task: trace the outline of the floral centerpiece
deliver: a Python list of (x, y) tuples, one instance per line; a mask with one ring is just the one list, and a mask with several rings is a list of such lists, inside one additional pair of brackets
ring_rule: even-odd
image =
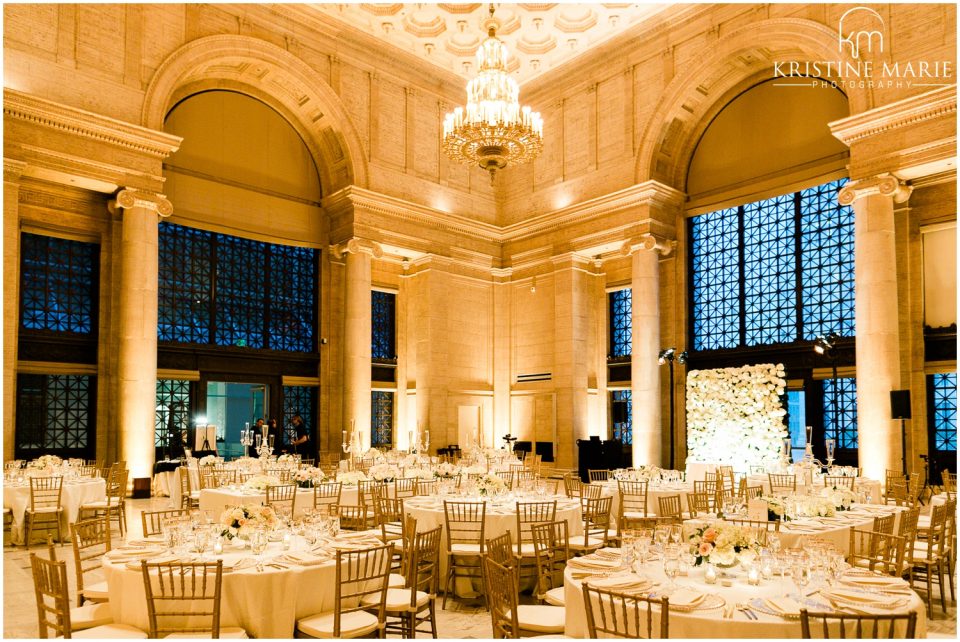
[(278, 457), (277, 462), (279, 464), (286, 464), (295, 462), (296, 460), (294, 456), (290, 454), (282, 454)]
[(732, 566), (741, 561), (750, 561), (756, 558), (757, 543), (750, 536), (746, 529), (721, 521), (713, 521), (704, 525), (692, 528), (687, 538), (690, 543), (691, 551), (695, 558), (695, 566), (709, 563), (724, 567)]
[(221, 515), (219, 521), (222, 527), (221, 535), (229, 539), (248, 537), (252, 531), (259, 529), (273, 530), (280, 524), (272, 507), (266, 506), (236, 506), (227, 508)]
[(785, 499), (780, 497), (772, 496), (763, 496), (759, 499), (767, 503), (767, 512), (769, 521), (774, 521), (779, 520), (786, 521), (790, 521), (791, 517), (788, 513)]
[(198, 463), (200, 467), (207, 466), (212, 466), (216, 465), (220, 463), (219, 457), (212, 455), (208, 455), (201, 458)]
[(839, 487), (825, 488), (821, 491), (821, 495), (829, 500), (834, 506), (836, 511), (841, 511), (850, 510), (853, 503), (857, 501), (857, 496), (855, 492), (844, 486)]
[(273, 486), (281, 485), (282, 483), (278, 478), (273, 476), (259, 474), (261, 475), (255, 475), (250, 478), (244, 483), (244, 487), (257, 490), (266, 490), (268, 487)]
[(400, 467), (405, 468), (410, 468), (418, 466), (420, 462), (420, 456), (415, 454), (411, 454), (403, 457), (399, 460)]
[(51, 470), (60, 467), (63, 462), (61, 458), (55, 455), (42, 455), (28, 464), (28, 468), (33, 468), (45, 470)]
[(337, 481), (341, 482), (343, 485), (352, 486), (357, 486), (360, 481), (367, 481), (368, 479), (367, 475), (362, 471), (347, 471), (338, 473), (337, 477)]
[(632, 481), (651, 481), (659, 478), (660, 472), (660, 468), (656, 466), (648, 466), (642, 465), (638, 467), (625, 469), (617, 469), (613, 471), (612, 475), (615, 480)]
[(405, 471), (404, 476), (408, 478), (414, 478), (426, 481), (430, 481), (434, 479), (434, 472), (428, 468), (417, 468), (407, 468)]
[(390, 481), (400, 476), (399, 470), (396, 466), (386, 463), (381, 463), (370, 466), (369, 473), (371, 478), (377, 481)]
[(324, 481), (325, 475), (321, 468), (309, 467), (298, 470), (294, 473), (292, 479), (301, 488), (311, 488)]
[(828, 497), (814, 496), (802, 496), (797, 498), (797, 515), (808, 517), (830, 517), (835, 515), (836, 511), (836, 507), (832, 498)]
[(457, 474), (457, 467), (453, 464), (445, 462), (436, 466), (433, 472), (434, 476), (447, 479), (452, 478)]
[(474, 481), (478, 494), (482, 496), (493, 496), (504, 492), (508, 490), (506, 482), (495, 474), (486, 473), (480, 476)]

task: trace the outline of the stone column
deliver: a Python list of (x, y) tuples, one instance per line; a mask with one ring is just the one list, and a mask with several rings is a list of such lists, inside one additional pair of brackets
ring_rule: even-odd
[(351, 421), (362, 436), (362, 448), (369, 449), (371, 442), (371, 352), (372, 332), (371, 309), (371, 289), (372, 257), (382, 257), (382, 248), (377, 244), (367, 240), (354, 238), (332, 249), (337, 257), (345, 255), (344, 332), (344, 378), (343, 413), (345, 426)]
[(901, 388), (894, 204), (905, 202), (909, 197), (911, 189), (891, 175), (881, 175), (873, 178), (849, 182), (839, 195), (841, 205), (853, 205), (855, 213), (855, 289), (857, 419), (859, 458), (865, 476), (876, 479), (884, 479), (885, 469), (900, 470), (902, 449), (899, 423), (891, 419), (889, 391)]
[(3, 438), (3, 451), (5, 460), (13, 460), (15, 455), (16, 398), (17, 350), (20, 308), (19, 299), (20, 240), (19, 219), (19, 188), (21, 175), (26, 165), (19, 161), (4, 158), (3, 225), (3, 283), (5, 308), (3, 330), (3, 386), (2, 417), (4, 429)]
[(660, 275), (659, 260), (661, 253), (667, 254), (673, 249), (667, 240), (648, 234), (635, 241), (628, 241), (620, 250), (625, 254), (632, 254), (632, 342), (631, 377), (633, 444), (632, 451), (633, 465), (664, 465), (662, 449), (661, 390), (658, 356), (660, 349)]
[(158, 221), (172, 213), (172, 205), (163, 195), (123, 188), (117, 195), (113, 205), (122, 210), (121, 269), (119, 307), (118, 377), (118, 411), (119, 451), (121, 459), (127, 462), (132, 479), (151, 478), (155, 452), (154, 440), (156, 397), (158, 290)]

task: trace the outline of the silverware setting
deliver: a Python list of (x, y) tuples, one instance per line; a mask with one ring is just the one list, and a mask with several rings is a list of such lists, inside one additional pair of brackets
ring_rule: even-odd
[(738, 603), (736, 606), (737, 610), (741, 611), (748, 619), (755, 621), (759, 619), (757, 615), (747, 604), (743, 603)]

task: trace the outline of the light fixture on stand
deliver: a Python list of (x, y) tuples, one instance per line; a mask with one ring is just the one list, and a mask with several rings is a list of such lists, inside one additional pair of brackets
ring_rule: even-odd
[(465, 109), (459, 107), (444, 116), (442, 148), (452, 160), (466, 164), (476, 164), (490, 173), (492, 185), (496, 170), (505, 168), (509, 163), (518, 164), (528, 162), (538, 156), (542, 150), (542, 119), (539, 113), (519, 104), (519, 86), (507, 71), (508, 48), (496, 36), (497, 22), (494, 18), (494, 7), (491, 3), (489, 10), (490, 15), (483, 25), (489, 34), (477, 51), (478, 75), (467, 84), (467, 104)]
[(658, 355), (658, 362), (661, 366), (667, 364), (669, 368), (670, 426), (670, 470), (675, 469), (674, 461), (675, 457), (675, 401), (674, 378), (674, 362), (682, 364), (686, 363), (688, 355), (686, 351), (677, 353), (675, 348), (671, 347), (660, 351)]

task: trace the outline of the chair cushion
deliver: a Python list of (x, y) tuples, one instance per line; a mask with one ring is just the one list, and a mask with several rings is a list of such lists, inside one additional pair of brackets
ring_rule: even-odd
[[(520, 628), (531, 631), (546, 633), (561, 633), (565, 627), (565, 609), (560, 607), (544, 605), (519, 605), (518, 610), (518, 621)], [(508, 612), (506, 617), (511, 617)]]
[(571, 541), (568, 547), (572, 550), (581, 550), (588, 548), (603, 546), (605, 542), (603, 538), (599, 536), (590, 536), (585, 547), (582, 538), (578, 537), (576, 541)]
[(396, 573), (391, 573), (388, 579), (388, 588), (402, 588), (406, 585), (406, 580), (404, 576), (400, 574)]
[(52, 506), (50, 507), (38, 507), (34, 509), (27, 508), (25, 512), (27, 514), (38, 514), (57, 513), (62, 511), (64, 509), (60, 506)]
[(454, 554), (473, 554), (480, 555), (480, 544), (456, 543), (451, 545), (450, 552)]
[(523, 542), (520, 546), (520, 552), (521, 556), (531, 557), (535, 557), (535, 550), (533, 542)]
[[(388, 588), (385, 605), (388, 612), (407, 611), (410, 607), (410, 588)], [(416, 596), (416, 605), (418, 609), (426, 605), (429, 601), (429, 595), (421, 591), (417, 591)], [(361, 604), (371, 606), (379, 604), (379, 596), (375, 594), (367, 594), (361, 600)]]
[(623, 517), (631, 519), (643, 519), (647, 517), (644, 513), (631, 511), (626, 511), (623, 513)]
[(84, 587), (82, 593), (84, 597), (89, 600), (101, 601), (106, 602), (109, 598), (108, 586), (105, 580)]
[[(250, 639), (245, 630), (239, 627), (220, 627), (220, 639)], [(183, 633), (173, 633), (166, 635), (164, 639), (196, 639), (209, 638), (207, 634), (201, 635), (195, 632), (185, 632)]]
[(148, 633), (128, 625), (114, 623), (106, 625), (72, 632), (73, 639), (148, 639)]
[(80, 506), (80, 510), (91, 510), (106, 509), (116, 505), (114, 504), (110, 504), (109, 502), (101, 500), (102, 501), (96, 501), (83, 504)]
[(101, 602), (99, 603), (85, 604), (84, 606), (71, 608), (71, 627), (75, 631), (96, 627), (113, 623), (111, 608), (108, 602)]
[[(377, 630), (379, 622), (377, 617), (365, 611), (353, 611), (342, 615), (340, 636), (346, 638), (365, 637)], [(307, 635), (318, 638), (332, 638), (334, 634), (334, 612), (328, 612), (302, 618), (298, 620), (296, 626), (297, 630)]]
[(549, 605), (561, 607), (565, 607), (565, 594), (564, 587), (560, 586), (549, 590), (543, 597), (544, 601)]

